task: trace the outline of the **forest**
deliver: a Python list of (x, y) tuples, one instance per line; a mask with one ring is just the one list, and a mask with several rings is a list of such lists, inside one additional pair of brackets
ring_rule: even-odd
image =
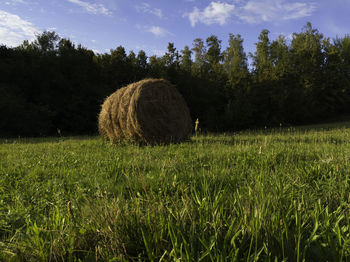
[(97, 118), (101, 104), (108, 95), (127, 84), (149, 77), (166, 79), (173, 83), (184, 97), (190, 110), (193, 121), (199, 118), (201, 130), (213, 132), (234, 131), (243, 129), (304, 124), (350, 115), (350, 35), (333, 39), (326, 37), (308, 22), (299, 33), (294, 33), (290, 39), (283, 36), (271, 40), (267, 29), (262, 30), (256, 43), (256, 52), (246, 54), (243, 47), (243, 37), (238, 34), (229, 34), (227, 48), (222, 48), (222, 40), (212, 34), (205, 40), (198, 38), (194, 40), (191, 46), (185, 46), (183, 50), (178, 50), (173, 43), (168, 43), (167, 52), (162, 56), (149, 56), (143, 51), (127, 53), (124, 47), (119, 46), (107, 53), (99, 54), (60, 36), (49, 30), (37, 35), (33, 42), (25, 41), (18, 47), (0, 46), (0, 137), (68, 135), (89, 135), (97, 133)]

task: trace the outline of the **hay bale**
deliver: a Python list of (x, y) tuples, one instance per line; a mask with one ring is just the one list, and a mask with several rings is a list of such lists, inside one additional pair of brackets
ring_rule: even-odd
[(98, 128), (100, 136), (104, 138), (109, 138), (111, 133), (112, 132), (113, 132), (111, 119), (110, 118), (110, 114), (111, 110), (112, 102), (111, 96), (107, 98), (102, 105), (101, 110), (99, 114), (98, 121)]
[(114, 141), (119, 141), (124, 139), (136, 142), (150, 144), (167, 144), (171, 142), (179, 142), (187, 139), (192, 129), (192, 123), (187, 105), (183, 98), (176, 88), (167, 81), (162, 79), (147, 79), (131, 84), (116, 91), (106, 99), (102, 106), (98, 122), (100, 135), (104, 138)]
[(114, 127), (116, 123), (113, 121), (113, 117), (112, 113), (114, 109), (118, 106), (119, 102), (119, 97), (120, 97), (118, 93), (118, 89), (117, 92), (114, 93), (108, 97), (107, 97), (102, 105), (100, 113), (98, 119), (98, 128), (100, 136), (105, 139), (111, 139), (116, 136), (115, 134), (115, 130), (116, 128)]

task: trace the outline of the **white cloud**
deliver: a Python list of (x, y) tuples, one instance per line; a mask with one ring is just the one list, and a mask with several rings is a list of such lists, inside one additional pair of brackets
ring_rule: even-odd
[(315, 11), (317, 7), (315, 3), (308, 3), (310, 4), (304, 3), (293, 3), (291, 4), (286, 4), (285, 7), (286, 16), (284, 18), (285, 20), (296, 19), (311, 16), (314, 11)]
[(139, 50), (147, 51), (147, 55), (149, 53), (150, 56), (154, 55), (157, 56), (162, 56), (167, 52), (163, 49), (159, 49), (155, 46), (154, 45), (150, 46), (146, 45), (136, 45), (134, 49), (135, 50), (141, 51)]
[(112, 14), (112, 12), (104, 6), (101, 4), (94, 4), (87, 2), (79, 0), (66, 0), (81, 7), (88, 13), (93, 14), (99, 14), (106, 15), (108, 16)]
[(170, 33), (169, 32), (163, 28), (158, 26), (153, 26), (149, 28), (148, 29), (147, 31), (155, 35), (156, 36), (161, 37), (166, 35)]
[(234, 9), (235, 9), (235, 5), (226, 3), (218, 2), (212, 2), (202, 11), (201, 11), (196, 7), (194, 7), (194, 9), (191, 13), (187, 14), (192, 26), (193, 27), (199, 22), (209, 25), (212, 24), (217, 24), (224, 25), (233, 13)]
[(137, 24), (135, 26), (139, 31), (143, 32), (147, 32), (151, 33), (156, 36), (158, 37), (162, 37), (168, 35), (172, 35), (173, 37), (173, 34), (167, 30), (159, 26), (148, 26)]
[(285, 0), (251, 0), (241, 7), (238, 12), (235, 13), (237, 17), (238, 17), (245, 22), (250, 23), (273, 22), (285, 20), (291, 20), (311, 16), (316, 9), (316, 3), (305, 3), (297, 2), (289, 3)]
[(22, 44), (23, 40), (34, 40), (36, 34), (37, 34), (41, 31), (37, 27), (30, 22), (26, 21), (22, 19), (18, 16), (4, 11), (0, 10), (0, 43), (5, 45), (14, 47)]
[(220, 2), (212, 2), (202, 11), (195, 6), (194, 9), (191, 13), (183, 15), (188, 17), (193, 28), (197, 23), (201, 23), (209, 25), (212, 24), (218, 24), (222, 25), (226, 24), (231, 17), (236, 17), (245, 22), (251, 24), (265, 22), (274, 22), (290, 20), (302, 18), (310, 16), (316, 10), (317, 6), (315, 2), (299, 2), (283, 0), (250, 0), (246, 1), (238, 0), (231, 0), (231, 4)]
[(147, 3), (143, 3), (141, 4), (136, 6), (136, 10), (141, 13), (145, 13), (154, 15), (160, 18), (162, 18), (163, 17), (162, 10), (158, 8), (153, 8)]
[(10, 1), (6, 1), (5, 4), (8, 5), (24, 4), (26, 3), (22, 0), (8, 0)]

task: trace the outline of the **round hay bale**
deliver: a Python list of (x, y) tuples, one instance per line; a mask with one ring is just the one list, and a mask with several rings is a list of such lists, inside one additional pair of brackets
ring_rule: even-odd
[(99, 117), (99, 131), (101, 136), (112, 141), (119, 141), (124, 139), (140, 143), (151, 144), (167, 144), (171, 142), (180, 142), (187, 139), (191, 132), (192, 128), (192, 123), (189, 110), (184, 99), (174, 86), (164, 79), (146, 79), (141, 81), (131, 84), (118, 90), (108, 97), (103, 104), (101, 110)]
[(104, 138), (110, 138), (112, 131), (113, 133), (112, 123), (110, 115), (112, 104), (112, 100), (113, 102), (112, 96), (115, 96), (115, 94), (112, 94), (111, 96), (106, 99), (102, 105), (101, 110), (99, 114), (98, 121), (98, 128), (100, 136)]
[(120, 95), (119, 96), (120, 90), (118, 90), (105, 99), (104, 103), (102, 105), (100, 113), (98, 119), (98, 127), (99, 133), (102, 138), (107, 139), (113, 140), (117, 137), (120, 137), (120, 135), (115, 133), (117, 132), (116, 131), (120, 130), (120, 127), (119, 129), (115, 127), (115, 125), (119, 124), (112, 120), (116, 116), (112, 113), (114, 112), (118, 112), (113, 109), (118, 108)]
[(118, 111), (118, 120), (123, 137), (128, 140), (137, 140), (137, 135), (132, 131), (130, 132), (128, 128), (128, 122), (130, 122), (130, 119), (128, 119), (128, 114), (130, 109), (129, 105), (130, 105), (132, 95), (137, 87), (138, 82), (128, 85), (127, 87), (123, 88), (124, 92), (121, 94), (119, 106)]
[(110, 109), (111, 120), (112, 126), (112, 136), (108, 138), (113, 141), (119, 141), (123, 139), (124, 135), (119, 121), (118, 121), (120, 113), (119, 111), (119, 107), (121, 102), (121, 98), (122, 98), (124, 93), (126, 90), (125, 88), (121, 88), (115, 92), (110, 96), (113, 101), (113, 105)]

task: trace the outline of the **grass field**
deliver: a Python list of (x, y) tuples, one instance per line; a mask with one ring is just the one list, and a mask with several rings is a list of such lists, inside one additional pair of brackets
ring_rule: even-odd
[(134, 145), (112, 145), (96, 137), (68, 138), (52, 138), (0, 140), (0, 261), (212, 261), (350, 261), (350, 128), (344, 124), (332, 124), (328, 129), (324, 126), (240, 132), (235, 134), (193, 136), (189, 142), (176, 145), (148, 147), (141, 147)]

